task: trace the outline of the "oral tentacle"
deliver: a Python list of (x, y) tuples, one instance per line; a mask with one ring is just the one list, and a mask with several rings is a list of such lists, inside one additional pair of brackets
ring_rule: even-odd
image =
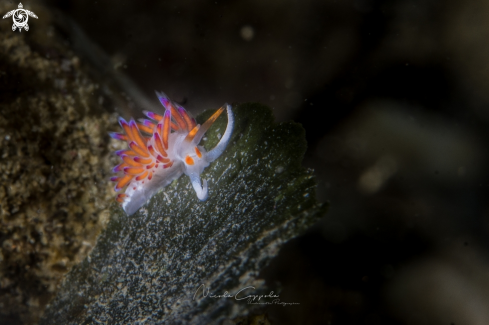
[(201, 181), (199, 176), (195, 174), (194, 174), (189, 175), (193, 187), (199, 200), (204, 201), (208, 198), (208, 187), (207, 180), (203, 180), (203, 186), (201, 185)]

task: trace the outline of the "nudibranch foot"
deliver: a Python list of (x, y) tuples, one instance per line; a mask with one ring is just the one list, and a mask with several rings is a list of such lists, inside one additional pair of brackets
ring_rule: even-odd
[[(156, 192), (184, 174), (188, 176), (199, 200), (204, 201), (208, 198), (208, 184), (206, 179), (201, 182), (200, 176), (205, 168), (222, 154), (230, 141), (234, 126), (234, 117), (231, 105), (226, 104), (215, 112), (207, 121), (199, 126), (183, 107), (173, 102), (163, 92), (156, 92), (159, 101), (165, 108), (165, 113), (161, 115), (147, 111), (143, 112), (149, 119), (141, 119), (137, 122), (131, 118), (130, 122), (119, 117), (119, 124), (124, 132), (118, 133), (114, 132), (109, 134), (112, 138), (127, 142), (128, 149), (115, 152), (123, 161), (112, 170), (118, 174), (110, 179), (116, 183), (115, 191), (125, 190), (117, 196), (116, 200), (120, 203), (128, 215), (133, 214), (153, 196)], [(226, 130), (216, 147), (208, 152), (199, 144), (205, 133), (222, 113), (226, 109), (228, 118)]]

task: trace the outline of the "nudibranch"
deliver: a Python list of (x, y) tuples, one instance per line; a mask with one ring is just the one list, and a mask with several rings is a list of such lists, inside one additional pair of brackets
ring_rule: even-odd
[[(127, 142), (129, 148), (125, 150), (120, 150), (115, 153), (122, 159), (122, 163), (116, 166), (112, 171), (120, 175), (111, 178), (111, 181), (116, 182), (115, 191), (120, 191), (125, 189), (124, 193), (118, 194), (116, 200), (120, 203), (127, 214), (131, 215), (150, 199), (156, 192), (184, 174), (188, 175), (199, 200), (204, 201), (208, 198), (208, 185), (205, 179), (201, 185), (200, 175), (206, 167), (223, 153), (231, 137), (234, 123), (234, 118), (231, 106), (227, 104), (220, 108), (206, 121), (201, 125), (196, 123), (183, 107), (171, 101), (164, 93), (156, 92), (158, 99), (165, 108), (164, 116), (148, 111), (142, 111), (150, 119), (140, 119), (138, 123), (132, 119), (128, 122), (119, 117), (119, 121), (124, 133), (110, 133), (110, 137)], [(208, 152), (199, 144), (205, 133), (226, 108), (227, 109), (228, 123), (225, 131), (216, 147)]]

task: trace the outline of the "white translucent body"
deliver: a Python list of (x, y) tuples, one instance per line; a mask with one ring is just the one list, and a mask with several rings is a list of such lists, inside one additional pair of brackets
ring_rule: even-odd
[[(151, 181), (147, 177), (143, 180), (137, 181), (135, 177), (130, 182), (125, 192), (127, 196), (121, 205), (129, 216), (134, 213), (162, 188), (168, 185), (183, 174), (189, 176), (193, 187), (198, 197), (201, 201), (205, 201), (208, 197), (208, 187), (206, 179), (201, 185), (200, 175), (207, 166), (221, 155), (225, 149), (231, 137), (234, 125), (234, 116), (230, 105), (227, 105), (227, 109), (228, 123), (224, 134), (215, 148), (207, 153), (203, 147), (198, 145), (204, 134), (199, 131), (191, 142), (184, 141), (189, 132), (179, 130), (169, 134), (167, 156), (173, 163), (172, 167), (164, 168), (164, 163), (158, 163), (158, 168), (152, 168), (153, 174)], [(188, 156), (194, 161), (193, 165), (186, 164), (186, 158)], [(155, 148), (154, 137), (147, 143)], [(196, 152), (195, 147), (200, 151), (201, 157), (199, 158)], [(157, 162), (153, 156), (154, 162)]]

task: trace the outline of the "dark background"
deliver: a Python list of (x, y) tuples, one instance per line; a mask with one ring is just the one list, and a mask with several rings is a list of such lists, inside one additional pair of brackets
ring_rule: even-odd
[[(489, 225), (487, 156), (489, 105), (489, 2), (481, 0), (461, 1), (410, 0), (378, 1), (279, 0), (224, 1), (64, 1), (44, 1), (51, 8), (72, 19), (111, 60), (99, 70), (103, 75), (118, 71), (128, 76), (155, 106), (153, 90), (161, 90), (196, 114), (206, 109), (219, 107), (225, 102), (261, 102), (273, 108), (278, 122), (293, 120), (304, 125), (309, 146), (303, 165), (316, 171), (318, 185), (317, 198), (331, 203), (328, 215), (307, 234), (286, 245), (276, 260), (263, 273), (270, 286), (283, 287), (281, 300), (299, 302), (299, 306), (278, 307), (265, 310), (274, 324), (489, 324)], [(98, 60), (96, 55), (81, 45), (80, 57), (82, 61)], [(140, 110), (149, 108), (135, 100), (131, 114), (140, 118)], [(69, 34), (65, 42), (76, 42)]]

